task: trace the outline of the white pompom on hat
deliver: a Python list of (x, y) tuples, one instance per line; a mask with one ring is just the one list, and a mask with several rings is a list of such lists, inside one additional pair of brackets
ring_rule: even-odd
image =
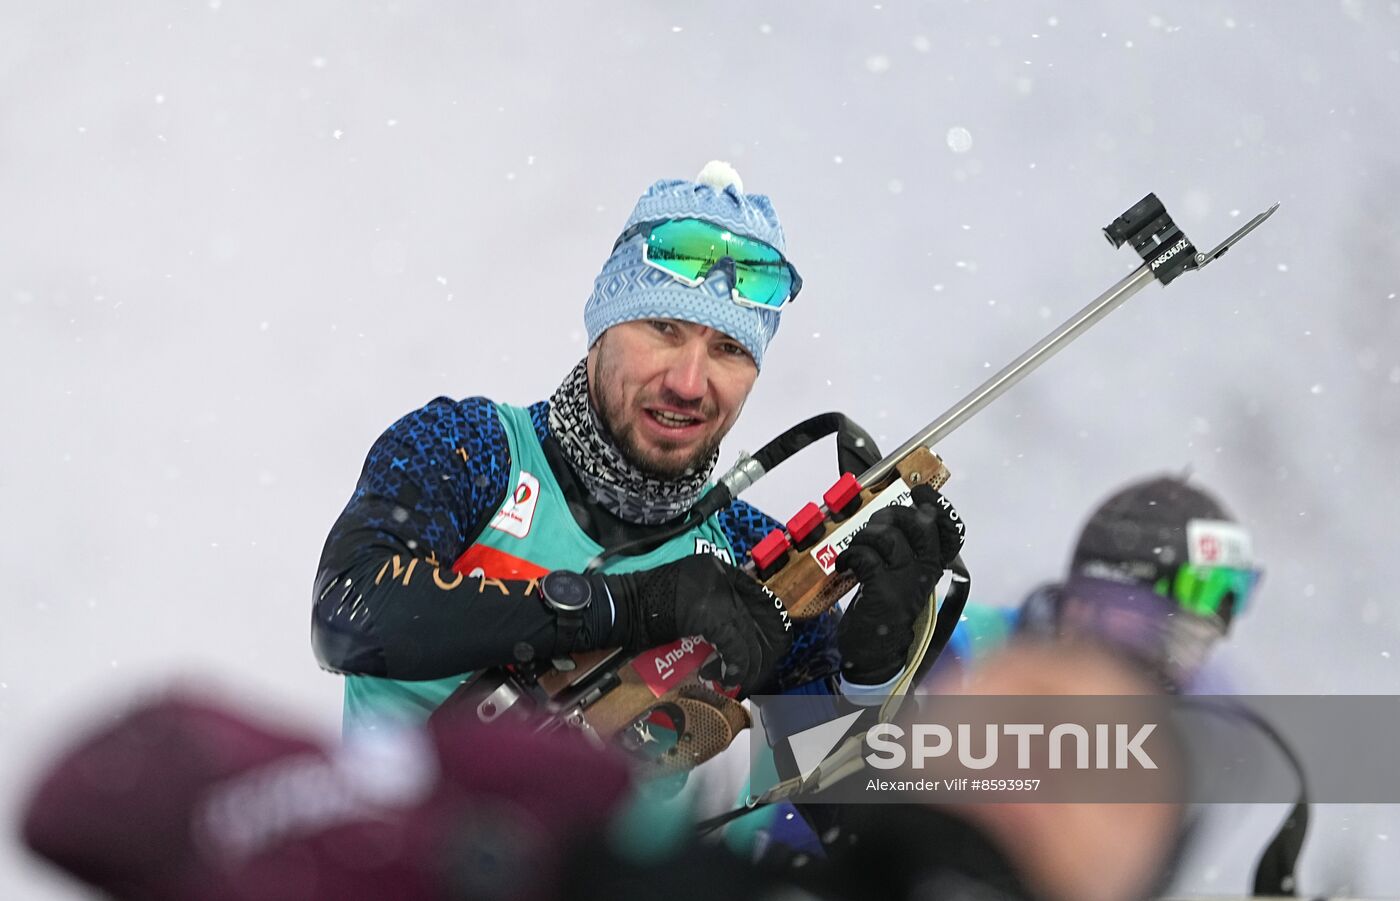
[(725, 161), (712, 160), (705, 165), (695, 179), (697, 183), (707, 185), (721, 192), (732, 185), (741, 195), (744, 189), (742, 179), (732, 165)]

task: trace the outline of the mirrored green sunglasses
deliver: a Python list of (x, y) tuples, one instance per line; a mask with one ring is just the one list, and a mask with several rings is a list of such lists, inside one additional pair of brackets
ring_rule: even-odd
[(613, 250), (637, 235), (643, 236), (642, 253), (644, 262), (690, 287), (700, 286), (717, 268), (727, 276), (734, 302), (763, 309), (776, 310), (795, 299), (803, 283), (796, 270), (775, 247), (762, 241), (737, 234), (722, 226), (701, 219), (673, 219), (637, 224), (623, 231)]
[[(1185, 611), (1202, 616), (1218, 616), (1227, 620), (1243, 612), (1261, 576), (1259, 569), (1209, 565), (1185, 564), (1178, 568), (1174, 576), (1161, 578), (1153, 585), (1156, 593), (1173, 599)], [(1233, 600), (1228, 611), (1222, 609), (1228, 597)]]

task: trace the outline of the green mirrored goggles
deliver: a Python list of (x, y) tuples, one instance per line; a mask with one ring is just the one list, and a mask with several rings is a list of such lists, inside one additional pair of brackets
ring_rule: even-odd
[[(1209, 565), (1185, 564), (1177, 569), (1174, 576), (1159, 578), (1153, 586), (1157, 594), (1174, 599), (1183, 610), (1201, 616), (1218, 616), (1228, 619), (1243, 612), (1262, 574), (1259, 569)], [(1228, 613), (1222, 610), (1227, 599), (1233, 599)]]
[(737, 234), (722, 226), (701, 219), (674, 219), (637, 224), (623, 231), (613, 250), (637, 235), (643, 236), (642, 253), (644, 262), (690, 287), (700, 286), (717, 268), (727, 276), (734, 302), (763, 309), (776, 310), (793, 301), (801, 288), (802, 281), (796, 270), (775, 247), (762, 241)]

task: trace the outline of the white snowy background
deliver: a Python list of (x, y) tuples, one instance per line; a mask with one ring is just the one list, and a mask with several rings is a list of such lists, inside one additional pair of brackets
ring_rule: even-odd
[[(692, 176), (708, 158), (732, 160), (751, 189), (773, 196), (808, 288), (785, 318), (747, 412), (721, 460), (814, 412), (843, 409), (892, 447), (1137, 264), (1131, 251), (1110, 249), (1098, 229), (1150, 190), (1203, 249), (1278, 199), (1282, 210), (1228, 257), (1164, 290), (1154, 284), (940, 447), (955, 476), (948, 490), (971, 526), (967, 555), (982, 603), (1007, 604), (1061, 568), (1083, 515), (1119, 482), (1148, 473), (1190, 469), (1252, 527), (1267, 581), (1225, 655), (1250, 690), (1283, 693), (1400, 692), (1400, 626), (1394, 558), (1400, 425), (1400, 2), (1332, 2), (526, 3), (159, 1), (112, 5), (49, 0), (0, 8), (0, 543), (5, 581), (0, 639), (0, 897), (71, 898), (82, 892), (28, 858), (14, 840), (14, 814), (33, 773), (76, 728), (173, 679), (205, 681), (252, 706), (331, 735), (339, 722), (339, 680), (316, 669), (308, 643), (311, 578), (326, 531), (348, 497), (369, 444), (396, 417), (440, 394), (529, 403), (547, 394), (584, 352), (581, 304), (636, 195), (656, 177)], [(1329, 806), (1318, 811), (1302, 869), (1304, 891), (1400, 896), (1400, 808)], [(834, 478), (833, 452), (813, 449), (753, 491), (752, 499), (784, 517)]]

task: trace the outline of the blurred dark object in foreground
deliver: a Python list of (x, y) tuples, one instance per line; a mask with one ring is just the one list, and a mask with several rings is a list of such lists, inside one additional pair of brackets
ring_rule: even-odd
[(118, 897), (150, 899), (422, 899), (447, 897), (517, 899), (556, 897), (560, 847), (605, 823), (630, 789), (629, 773), (622, 759), (587, 746), (578, 735), (538, 736), (522, 728), (483, 728), (464, 721), (445, 721), (424, 732), (388, 734), (331, 750), (296, 734), (268, 728), (194, 696), (175, 694), (138, 706), (111, 727), (84, 738), (50, 768), (24, 810), (23, 838), (34, 851), (71, 874)]
[[(774, 897), (851, 901), (867, 898), (1052, 899), (1056, 901), (1113, 901), (1146, 896), (1168, 858), (1180, 811), (1171, 804), (946, 804), (842, 805), (838, 821), (821, 830), (825, 854), (759, 865), (697, 840), (688, 809), (635, 778), (624, 755), (594, 747), (578, 732), (538, 733), (521, 724), (480, 724), (474, 715), (435, 718), (426, 730), (374, 731), (335, 747), (255, 721), (190, 693), (174, 693), (139, 705), (72, 745), (47, 769), (22, 814), (24, 839), (30, 848), (66, 872), (121, 899), (249, 899), (423, 899), (673, 901)], [(1007, 649), (980, 667), (968, 694), (1136, 694), (1153, 690), (1134, 670), (1092, 649), (1032, 646)], [(1084, 855), (1081, 849), (1111, 847), (1113, 855)]]

